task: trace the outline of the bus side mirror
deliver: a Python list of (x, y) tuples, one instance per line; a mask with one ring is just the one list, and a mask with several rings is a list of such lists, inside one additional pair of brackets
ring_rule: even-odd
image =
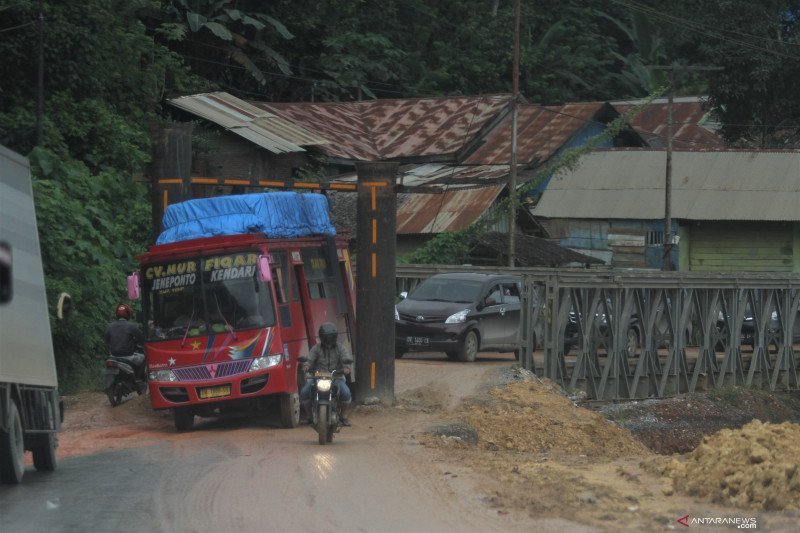
[(138, 300), (140, 297), (140, 293), (139, 272), (134, 272), (128, 276), (127, 280), (128, 298), (131, 300)]
[(271, 270), (268, 255), (260, 255), (258, 258), (258, 266), (259, 280), (263, 282), (271, 282), (272, 280)]

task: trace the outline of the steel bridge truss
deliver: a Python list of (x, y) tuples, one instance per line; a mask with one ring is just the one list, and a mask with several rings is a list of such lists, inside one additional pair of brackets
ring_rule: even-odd
[[(800, 294), (798, 278), (767, 275), (746, 278), (736, 277), (641, 274), (547, 273), (524, 274), (521, 332), (521, 365), (572, 389), (585, 391), (589, 399), (605, 400), (662, 397), (731, 385), (755, 386), (772, 389), (798, 389), (798, 354), (793, 346), (800, 341)], [(533, 352), (542, 347), (543, 360)], [(743, 342), (747, 343), (749, 350), (742, 350)]]

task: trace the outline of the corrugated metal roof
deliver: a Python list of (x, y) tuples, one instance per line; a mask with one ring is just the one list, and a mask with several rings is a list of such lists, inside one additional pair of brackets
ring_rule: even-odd
[[(671, 217), (676, 219), (707, 220), (800, 221), (800, 151), (746, 151), (721, 150), (708, 152), (690, 151), (675, 151), (673, 157)], [(663, 150), (608, 150), (585, 155), (578, 170), (561, 175), (554, 176), (538, 204), (532, 211), (533, 215), (552, 218), (619, 219), (660, 219), (664, 217), (666, 155)]]
[[(725, 146), (724, 139), (712, 129), (702, 126), (708, 113), (705, 103), (701, 99), (691, 98), (673, 102), (673, 145), (676, 149), (685, 150), (712, 148), (720, 148)], [(648, 104), (631, 122), (631, 126), (648, 141), (651, 146), (658, 147), (666, 146), (667, 125), (668, 119), (668, 103), (661, 101)], [(633, 102), (618, 102), (613, 104), (621, 115), (633, 106)]]
[(170, 104), (216, 124), (274, 153), (300, 152), (305, 151), (302, 146), (320, 145), (328, 143), (327, 139), (319, 136), (293, 123), (224, 92), (215, 92), (181, 97), (169, 100)]
[(494, 202), (505, 186), (500, 184), (495, 186), (463, 190), (450, 190), (442, 194), (413, 194), (397, 209), (397, 234), (439, 233), (447, 231), (455, 231), (463, 229), (480, 217)]
[(510, 95), (475, 96), (409, 99), (392, 99), (342, 103), (280, 103), (252, 102), (254, 106), (272, 112), (321, 135), (330, 140), (330, 144), (319, 148), (330, 157), (365, 160), (415, 158), (438, 156), (452, 157), (466, 146), (509, 103)]
[[(604, 108), (611, 113), (615, 112), (604, 102), (568, 104), (559, 106), (544, 106), (527, 104), (519, 105), (518, 110), (517, 160), (521, 164), (530, 164), (547, 160), (560, 149), (579, 131), (586, 126), (587, 121), (597, 120), (599, 112)], [(492, 165), (509, 163), (512, 132), (511, 116), (507, 115), (500, 123), (487, 134), (484, 144), (468, 157), (464, 162), (468, 164), (477, 164)]]

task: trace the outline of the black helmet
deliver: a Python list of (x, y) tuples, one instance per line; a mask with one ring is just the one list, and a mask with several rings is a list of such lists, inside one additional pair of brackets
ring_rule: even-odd
[(320, 341), (324, 347), (331, 347), (335, 346), (338, 337), (338, 333), (337, 328), (334, 324), (329, 322), (324, 322), (320, 327), (318, 331)]

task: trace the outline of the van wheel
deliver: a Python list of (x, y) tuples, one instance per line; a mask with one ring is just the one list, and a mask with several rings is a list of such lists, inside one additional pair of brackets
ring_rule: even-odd
[(54, 471), (56, 468), (57, 460), (56, 456), (57, 438), (56, 433), (47, 433), (36, 443), (32, 449), (33, 463), (37, 471)]
[(17, 484), (21, 482), (24, 472), (24, 450), (23, 431), (20, 416), (15, 402), (13, 400), (9, 403), (8, 410), (8, 430), (0, 430), (0, 481), (9, 484)]
[(300, 402), (298, 393), (282, 393), (280, 396), (280, 416), (282, 428), (294, 428), (299, 426), (300, 412)]
[(174, 408), (173, 410), (174, 424), (176, 429), (181, 432), (193, 430), (194, 425), (194, 413), (190, 410), (186, 408)]
[(478, 351), (479, 345), (478, 337), (474, 330), (470, 330), (465, 337), (463, 346), (458, 355), (458, 359), (463, 362), (473, 362), (475, 359)]

